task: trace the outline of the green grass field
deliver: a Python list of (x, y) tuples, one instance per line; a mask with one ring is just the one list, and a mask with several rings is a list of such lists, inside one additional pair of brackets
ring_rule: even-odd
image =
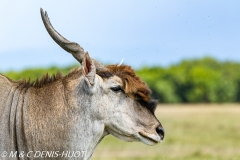
[(226, 104), (217, 104), (213, 105), (205, 104), (201, 105), (160, 105), (156, 111), (156, 114), (165, 129), (166, 135), (163, 143), (153, 146), (148, 146), (138, 142), (123, 142), (111, 136), (106, 136), (95, 151), (92, 158), (94, 160), (240, 160), (240, 105)]

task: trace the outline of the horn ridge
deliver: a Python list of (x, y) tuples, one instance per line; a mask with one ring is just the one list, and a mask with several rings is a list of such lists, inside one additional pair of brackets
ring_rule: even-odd
[(56, 43), (62, 48), (66, 51), (70, 53), (71, 53), (81, 64), (84, 56), (84, 50), (79, 44), (70, 41), (65, 38), (55, 30), (51, 23), (47, 13), (45, 10), (45, 13), (41, 7), (41, 16), (45, 27), (49, 34)]
[[(47, 31), (54, 41), (62, 48), (66, 51), (72, 54), (75, 58), (77, 60), (82, 64), (84, 56), (85, 53), (83, 48), (77, 43), (73, 42), (70, 41), (65, 38), (55, 30), (50, 21), (50, 19), (48, 16), (47, 12), (40, 8), (40, 9), (42, 20)], [(104, 70), (108, 70), (104, 65), (97, 61), (93, 59), (92, 59), (96, 67), (96, 70), (99, 71)]]

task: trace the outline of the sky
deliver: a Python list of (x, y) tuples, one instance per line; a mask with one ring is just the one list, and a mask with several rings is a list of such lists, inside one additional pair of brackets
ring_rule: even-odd
[(81, 45), (85, 51), (88, 51), (91, 57), (105, 64), (117, 64), (123, 59), (125, 64), (138, 68), (142, 66), (168, 66), (179, 62), (184, 59), (203, 58), (201, 57), (209, 56), (222, 61), (235, 61), (240, 62), (240, 1), (208, 0), (196, 0), (192, 1), (178, 0), (153, 0), (149, 1), (143, 0), (100, 0), (102, 1), (92, 0), (85, 1), (79, 0), (50, 0), (43, 0), (39, 1), (25, 0), (21, 1), (11, 0), (5, 1), (1, 0), (0, 11), (0, 71), (21, 70), (30, 67), (44, 67), (55, 66), (62, 67), (78, 63), (72, 56), (57, 45), (48, 34), (42, 22), (40, 14), (40, 7), (47, 11), (52, 24), (57, 31), (66, 38)]

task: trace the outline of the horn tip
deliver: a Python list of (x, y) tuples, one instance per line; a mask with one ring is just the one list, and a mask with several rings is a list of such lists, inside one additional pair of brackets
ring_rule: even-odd
[(41, 15), (45, 17), (45, 16), (48, 17), (47, 12), (48, 11), (44, 11), (41, 7), (40, 9)]
[(42, 17), (44, 17), (45, 13), (44, 15), (44, 11), (41, 7), (40, 9), (40, 12)]

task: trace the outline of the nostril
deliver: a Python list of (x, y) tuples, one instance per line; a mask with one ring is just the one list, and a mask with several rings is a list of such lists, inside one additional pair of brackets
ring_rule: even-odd
[(160, 127), (159, 127), (157, 129), (156, 127), (156, 132), (157, 132), (161, 139), (162, 141), (164, 138), (165, 133), (164, 128)]

